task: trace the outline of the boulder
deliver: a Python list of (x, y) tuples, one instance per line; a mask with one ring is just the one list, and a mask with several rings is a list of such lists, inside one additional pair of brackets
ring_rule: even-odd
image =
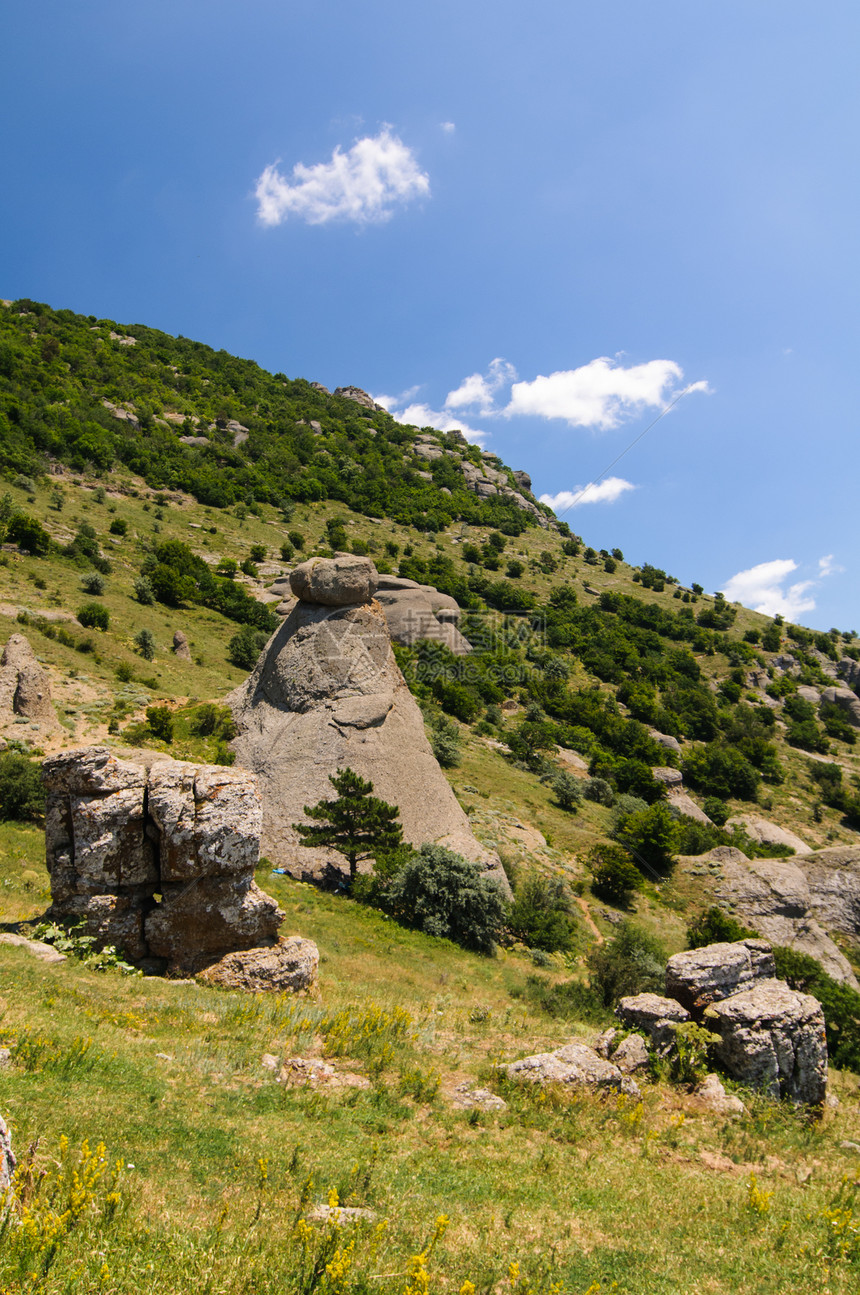
[(273, 898), (261, 890), (252, 878), (206, 877), (184, 884), (164, 885), (161, 900), (145, 919), (145, 936), (150, 954), (167, 960), (173, 970), (194, 970), (202, 963), (211, 963), (214, 955), (273, 944), (284, 915)]
[(837, 677), (846, 684), (849, 688), (856, 689), (860, 684), (860, 662), (856, 661), (849, 657), (844, 657), (837, 663)]
[(7, 641), (0, 659), (0, 719), (4, 712), (38, 722), (46, 722), (54, 726), (57, 722), (51, 697), (50, 681), (47, 673), (38, 661), (27, 638), (15, 632)]
[(652, 728), (649, 733), (653, 740), (665, 749), (677, 753), (681, 753), (681, 746), (677, 738), (671, 735), (664, 734)]
[(829, 703), (838, 707), (842, 712), (845, 719), (854, 727), (860, 727), (860, 697), (850, 688), (833, 686), (824, 689), (821, 696), (822, 703)]
[(676, 817), (687, 817), (706, 825), (711, 825), (712, 821), (684, 790), (671, 789), (666, 802), (669, 809)]
[[(352, 401), (370, 410), (377, 412), (386, 412), (383, 406), (374, 402), (371, 396), (361, 388), (352, 385), (336, 388), (333, 394)], [(325, 391), (321, 386), (316, 389)]]
[(797, 689), (797, 696), (803, 700), (807, 701), (816, 706), (821, 702), (821, 694), (819, 690), (811, 686), (801, 685)]
[(15, 1170), (17, 1161), (12, 1149), (10, 1129), (0, 1115), (0, 1204), (11, 1185)]
[(14, 932), (0, 932), (0, 945), (6, 945), (23, 948), (30, 954), (39, 960), (49, 964), (65, 962), (68, 958), (51, 945), (44, 942), (28, 938)]
[(559, 1084), (576, 1089), (585, 1088), (601, 1091), (612, 1090), (637, 1098), (641, 1095), (637, 1085), (614, 1064), (600, 1057), (593, 1049), (578, 1041), (574, 1041), (554, 1051), (534, 1055), (499, 1066), (511, 1079), (542, 1084)]
[(502, 1111), (507, 1109), (507, 1102), (489, 1089), (482, 1087), (473, 1087), (467, 1082), (463, 1082), (456, 1087), (451, 1099), (452, 1105), (458, 1109), (469, 1110)]
[(827, 933), (827, 928), (850, 934), (860, 933), (860, 849), (821, 851), (790, 859), (753, 859), (725, 857), (720, 860), (722, 874), (715, 897), (772, 944), (791, 947), (815, 957), (836, 980), (860, 989), (851, 965)]
[(821, 1006), (814, 997), (792, 990), (783, 982), (767, 979), (711, 1005), (705, 1015), (707, 1027), (720, 1036), (720, 1042), (714, 1046), (717, 1059), (731, 1077), (774, 1098), (786, 1098), (798, 1104), (820, 1105), (826, 1097), (828, 1063), (824, 1018)]
[(398, 587), (394, 587), (396, 578), (381, 576), (376, 598), (383, 608), (390, 636), (393, 641), (408, 647), (420, 640), (429, 640), (442, 643), (456, 655), (465, 655), (471, 652), (471, 645), (459, 631), (460, 608), (455, 600), (429, 586), (420, 586), (413, 582), (397, 580)]
[(333, 795), (328, 775), (347, 767), (374, 783), (374, 794), (398, 807), (405, 838), (413, 846), (436, 841), (472, 860), (508, 894), (508, 886), (498, 855), (479, 844), (429, 746), (420, 709), (408, 689), (393, 654), (383, 610), (378, 604), (331, 607), (299, 601), (269, 642), (250, 678), (227, 698), (239, 731), (233, 745), (240, 765), (256, 773), (263, 805), (262, 851), (269, 859), (295, 876), (319, 878), (332, 869), (344, 870), (344, 859), (330, 848), (301, 846), (294, 825), (304, 820), (303, 807)]
[(667, 1023), (681, 1023), (690, 1019), (690, 1013), (674, 999), (647, 992), (622, 998), (615, 1009), (615, 1014), (623, 1023), (631, 1028), (641, 1030), (651, 1037)]
[(256, 780), (247, 770), (230, 767), (201, 765), (170, 760), (156, 764), (150, 771), (148, 787), (148, 810), (160, 834), (159, 864), (161, 881), (167, 883), (214, 876), (239, 876), (252, 874), (259, 860), (259, 846), (262, 827), (262, 807)]
[(648, 1067), (650, 1059), (647, 1045), (641, 1035), (633, 1033), (627, 1036), (611, 1053), (611, 1060), (624, 1074), (630, 1074)]
[(173, 637), (173, 654), (180, 660), (191, 662), (192, 658), (189, 644), (186, 636), (182, 630), (176, 630)]
[(378, 584), (378, 574), (374, 565), (369, 558), (356, 556), (340, 556), (333, 559), (312, 558), (298, 565), (290, 574), (290, 584), (293, 594), (304, 603), (316, 604), (328, 607), (338, 607), (369, 603), (376, 591)]
[(693, 1014), (700, 1016), (709, 1005), (749, 988), (758, 981), (772, 978), (775, 974), (775, 965), (771, 947), (765, 940), (747, 939), (733, 943), (718, 943), (675, 954), (668, 960), (665, 979), (666, 996), (674, 999)]
[(295, 936), (279, 940), (274, 946), (231, 952), (198, 973), (198, 979), (224, 988), (257, 991), (295, 992), (312, 990), (316, 986), (319, 963), (319, 953), (316, 945), (310, 940)]
[(741, 829), (753, 840), (764, 845), (782, 845), (790, 847), (797, 854), (811, 854), (811, 847), (793, 832), (754, 814), (744, 814), (729, 818), (725, 825), (728, 830)]
[(653, 767), (651, 771), (654, 780), (662, 784), (670, 795), (673, 790), (680, 790), (683, 785), (683, 778), (682, 774), (679, 770), (669, 767)]
[(707, 1109), (717, 1114), (735, 1116), (744, 1114), (746, 1109), (741, 1099), (732, 1094), (728, 1094), (722, 1082), (716, 1074), (710, 1073), (694, 1090), (693, 1096)]
[(528, 472), (521, 470), (514, 470), (512, 475), (520, 490), (530, 492), (532, 491), (532, 480)]

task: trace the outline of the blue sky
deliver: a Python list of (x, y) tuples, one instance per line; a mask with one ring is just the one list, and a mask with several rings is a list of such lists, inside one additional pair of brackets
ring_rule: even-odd
[[(5, 8), (0, 293), (183, 334), (329, 386), (357, 384), (428, 423), (463, 425), (510, 464), (530, 471), (536, 492), (564, 504), (597, 481), (564, 516), (591, 544), (608, 547), (815, 627), (860, 628), (857, 600), (858, 225), (857, 62), (860, 8), (843, 0), (816, 7), (793, 0), (615, 0), (510, 2), (354, 0), (150, 0), (145, 4), (35, 2)], [(697, 385), (601, 478), (608, 466), (683, 389)]]

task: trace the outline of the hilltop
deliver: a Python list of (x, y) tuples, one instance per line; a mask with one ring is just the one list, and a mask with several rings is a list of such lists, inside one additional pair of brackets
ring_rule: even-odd
[[(72, 745), (146, 746), (178, 757), (230, 763), (232, 730), (222, 701), (245, 680), (278, 624), (284, 574), (308, 556), (369, 555), (379, 572), (430, 586), (457, 601), (469, 654), (456, 656), (441, 642), (398, 643), (396, 659), (423, 712), (429, 740), (479, 841), (499, 854), (520, 901), (506, 948), (490, 960), (399, 926), (382, 912), (260, 868), (258, 879), (288, 914), (289, 927), (320, 943), (322, 1003), (268, 1003), (69, 963), (49, 969), (5, 948), (3, 1042), (33, 1062), (3, 1072), (5, 1113), (22, 1135), (104, 1139), (145, 1185), (146, 1216), (94, 1231), (90, 1250), (109, 1249), (104, 1279), (81, 1240), (82, 1290), (127, 1289), (143, 1277), (153, 1290), (172, 1290), (207, 1259), (213, 1290), (269, 1290), (295, 1279), (283, 1220), (329, 1191), (394, 1220), (376, 1263), (352, 1286), (334, 1241), (308, 1290), (403, 1289), (410, 1255), (423, 1253), (439, 1212), (452, 1215), (451, 1232), (434, 1243), (440, 1289), (543, 1290), (560, 1274), (570, 1290), (704, 1290), (853, 1289), (857, 1244), (850, 1216), (835, 1244), (833, 1228), (858, 1088), (847, 1046), (831, 1087), (842, 1100), (817, 1126), (760, 1099), (740, 1123), (718, 1118), (659, 1076), (638, 1108), (583, 1098), (572, 1105), (505, 1091), (506, 1109), (456, 1106), (457, 1086), (493, 1083), (492, 1061), (593, 1034), (612, 1017), (584, 989), (596, 950), (611, 948), (627, 917), (663, 957), (686, 946), (688, 927), (714, 903), (752, 926), (788, 912), (785, 941), (821, 958), (847, 995), (860, 961), (853, 893), (822, 898), (836, 850), (849, 878), (860, 875), (860, 767), (851, 698), (860, 678), (860, 640), (853, 631), (816, 632), (755, 613), (618, 550), (597, 551), (533, 496), (526, 466), (511, 468), (454, 433), (401, 426), (358, 387), (325, 388), (157, 331), (21, 301), (0, 306), (0, 630), (26, 635), (49, 681), (58, 721), (0, 715), (6, 751), (34, 759)], [(39, 824), (2, 822), (3, 924), (36, 918), (48, 899)], [(331, 1059), (351, 1077), (342, 1087), (281, 1084), (267, 1061), (301, 1053)], [(623, 897), (598, 884), (592, 849), (621, 842), (632, 852), (641, 875)], [(338, 1252), (344, 1283), (320, 1276)], [(726, 1215), (709, 1214), (718, 1182)], [(399, 1274), (382, 1287), (369, 1274)]]

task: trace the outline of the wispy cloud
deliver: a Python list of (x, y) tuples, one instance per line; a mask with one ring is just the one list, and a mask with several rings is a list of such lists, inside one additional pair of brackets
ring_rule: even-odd
[[(385, 408), (398, 423), (419, 427), (429, 427), (443, 431), (460, 430), (468, 441), (483, 447), (488, 437), (488, 433), (482, 430), (473, 428), (447, 410), (438, 411), (423, 403), (418, 402), (405, 404), (404, 408), (397, 408), (403, 401), (404, 397), (390, 397), (384, 395), (374, 395), (374, 400)], [(418, 388), (413, 388), (403, 395), (408, 399)]]
[(518, 376), (515, 367), (500, 356), (491, 361), (486, 374), (475, 373), (464, 379), (460, 386), (448, 393), (445, 402), (446, 409), (459, 409), (476, 407), (481, 414), (488, 415), (493, 414), (495, 396), (502, 387), (512, 382)]
[(816, 609), (816, 602), (812, 592), (819, 580), (843, 570), (834, 563), (833, 554), (818, 559), (818, 577), (794, 582), (786, 587), (786, 581), (799, 567), (793, 559), (778, 559), (758, 564), (731, 577), (722, 588), (729, 601), (735, 601), (766, 615), (782, 615), (789, 620), (796, 620), (800, 614)]
[(413, 152), (386, 126), (377, 136), (360, 138), (346, 153), (335, 147), (330, 161), (308, 166), (298, 162), (293, 168), (291, 177), (285, 177), (275, 164), (266, 167), (256, 183), (257, 215), (264, 225), (277, 226), (293, 216), (311, 224), (324, 224), (334, 220), (346, 220), (361, 224), (384, 222), (392, 216), (395, 207), (430, 193), (429, 176), (421, 171)]
[(664, 404), (683, 375), (680, 365), (668, 360), (655, 360), (625, 368), (605, 356), (574, 369), (555, 372), (547, 376), (540, 375), (533, 380), (514, 383), (509, 404), (503, 411), (506, 416), (529, 415), (550, 419), (562, 419), (572, 426), (591, 427), (606, 430), (616, 427), (625, 417), (648, 408), (657, 408)]
[(445, 121), (440, 124), (442, 131), (448, 134), (453, 134), (456, 130), (456, 124), (450, 121)]
[(603, 503), (613, 503), (624, 494), (636, 488), (633, 483), (618, 477), (609, 477), (598, 483), (591, 483), (584, 487), (577, 487), (569, 491), (562, 491), (554, 495), (544, 494), (540, 496), (540, 501), (550, 506), (556, 514), (560, 515), (574, 507), (586, 504)]

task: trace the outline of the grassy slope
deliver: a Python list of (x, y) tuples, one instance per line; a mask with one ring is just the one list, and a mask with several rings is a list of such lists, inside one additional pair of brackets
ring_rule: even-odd
[[(517, 953), (489, 960), (399, 928), (370, 910), (261, 871), (259, 878), (288, 912), (286, 928), (314, 937), (322, 952), (321, 998), (298, 1003), (89, 971), (76, 962), (49, 968), (14, 949), (3, 949), (2, 1043), (24, 1039), (29, 1062), (0, 1071), (0, 1102), (20, 1152), (38, 1135), (38, 1162), (55, 1160), (59, 1136), (103, 1142), (122, 1163), (127, 1206), (114, 1221), (87, 1216), (63, 1243), (44, 1283), (14, 1279), (15, 1252), (0, 1247), (0, 1277), (7, 1291), (174, 1290), (206, 1273), (210, 1292), (299, 1290), (296, 1218), (337, 1188), (342, 1202), (368, 1206), (390, 1221), (374, 1256), (371, 1227), (362, 1232), (349, 1279), (323, 1289), (404, 1291), (411, 1256), (424, 1247), (440, 1212), (450, 1216), (450, 1228), (429, 1259), (430, 1290), (458, 1291), (468, 1277), (482, 1290), (547, 1289), (552, 1280), (577, 1293), (592, 1286), (631, 1292), (856, 1290), (858, 1253), (850, 1229), (839, 1235), (829, 1214), (856, 1166), (856, 1153), (839, 1146), (852, 1132), (859, 1086), (855, 1076), (835, 1077), (842, 1104), (816, 1125), (766, 1103), (751, 1103), (748, 1116), (734, 1123), (705, 1113), (681, 1090), (645, 1083), (643, 1104), (507, 1092), (490, 1070), (493, 1060), (560, 1044), (572, 1027), (534, 1013), (519, 996), (530, 963)], [(297, 1088), (281, 1084), (260, 1062), (263, 1055), (327, 1055), (338, 1071), (372, 1077), (370, 1088)], [(457, 1083), (489, 1081), (510, 1103), (506, 1112), (474, 1115), (451, 1106)], [(19, 839), (21, 858), (33, 854), (33, 832)], [(510, 1262), (521, 1263), (522, 1287), (506, 1277)], [(397, 1013), (410, 1015), (405, 1034), (397, 1038)], [(751, 1172), (769, 1201), (750, 1192)], [(261, 1186), (260, 1158), (267, 1161), (267, 1181)]]

